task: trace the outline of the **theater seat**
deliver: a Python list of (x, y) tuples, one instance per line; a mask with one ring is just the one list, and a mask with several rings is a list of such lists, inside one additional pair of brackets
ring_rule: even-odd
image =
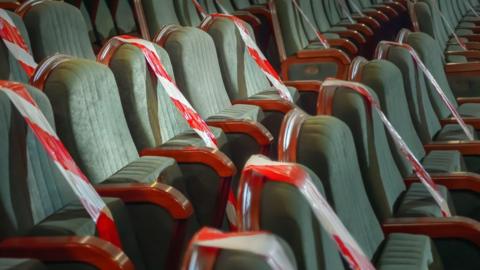
[[(129, 204), (129, 194), (133, 195), (136, 190), (148, 187), (165, 187), (178, 189), (172, 193), (179, 197), (175, 200), (179, 203), (184, 199), (180, 192), (187, 194), (184, 179), (174, 159), (158, 156), (139, 156), (125, 120), (114, 76), (107, 67), (94, 61), (71, 58), (59, 55), (55, 64), (41, 69), (45, 73), (40, 76), (43, 80), (33, 82), (39, 85), (49, 98), (52, 105), (60, 137), (80, 167), (96, 187), (100, 194), (115, 194), (115, 185), (124, 185), (124, 194), (117, 195), (124, 199), (131, 214), (136, 236), (139, 240), (141, 252), (148, 269), (156, 269), (178, 259), (168, 256), (168, 252), (176, 245), (181, 248), (184, 235), (174, 236), (175, 226), (185, 226), (189, 217), (169, 209), (162, 209), (146, 202), (141, 203), (133, 201)], [(144, 193), (144, 199), (166, 196), (157, 192), (156, 194)], [(180, 213), (188, 208), (180, 207)], [(194, 218), (191, 224), (195, 225)]]
[[(446, 269), (456, 264), (460, 260), (464, 259), (473, 264), (479, 263), (475, 257), (467, 258), (462, 256), (468, 256), (465, 250), (461, 252), (447, 248), (449, 240), (453, 245), (457, 241), (464, 241), (454, 236), (447, 240), (448, 236), (444, 235), (432, 234), (435, 226), (429, 227), (432, 231), (426, 229), (416, 230), (422, 227), (422, 221), (428, 222), (435, 220), (439, 222), (450, 222), (443, 218), (420, 218), (414, 219), (398, 218), (379, 222), (370, 203), (365, 189), (357, 159), (354, 140), (349, 128), (346, 124), (336, 118), (327, 116), (307, 116), (295, 110), (287, 114), (283, 128), (290, 127), (289, 131), (280, 140), (282, 146), (279, 151), (280, 160), (297, 162), (311, 169), (320, 179), (325, 189), (326, 198), (348, 230), (357, 241), (367, 256), (369, 256), (377, 267), (399, 267), (404, 263), (408, 269), (443, 269), (442, 263)], [(393, 222), (399, 222), (393, 230), (389, 230), (389, 225)], [(472, 254), (478, 254), (478, 247), (471, 247)], [(415, 222), (411, 230), (406, 229)], [(429, 240), (428, 235), (436, 236)], [(388, 234), (393, 232), (401, 234)], [(463, 239), (468, 241), (469, 237)]]
[(36, 260), (30, 259), (17, 259), (5, 258), (1, 258), (0, 261), (0, 269), (5, 270), (46, 270), (47, 268), (40, 262)]
[[(44, 252), (54, 252), (50, 248), (63, 243), (65, 250), (69, 250), (67, 244), (74, 248), (84, 245), (101, 250), (109, 249), (114, 251), (119, 259), (127, 257), (124, 253), (102, 240), (96, 239), (90, 240), (91, 236), (96, 236), (95, 225), (76, 197), (35, 136), (26, 125), (24, 120), (12, 105), (6, 95), (0, 92), (2, 120), (0, 151), (1, 159), (1, 172), (0, 179), (2, 187), (2, 224), (0, 250), (0, 254), (10, 256), (26, 255), (21, 251), (31, 249), (30, 256), (41, 259), (46, 259), (44, 254), (34, 252), (35, 248), (43, 245)], [(114, 198), (104, 198), (105, 202), (112, 212), (115, 221), (120, 233), (121, 241), (125, 251), (138, 269), (145, 269), (136, 238), (127, 210), (121, 200)], [(48, 100), (44, 94), (32, 87), (27, 86), (28, 90), (41, 109), (52, 126), (54, 126), (53, 113)], [(50, 257), (49, 262), (56, 261), (58, 267), (76, 269), (91, 269), (85, 258), (73, 262), (71, 255), (54, 259)], [(58, 242), (50, 242), (59, 236), (80, 236), (85, 237), (82, 245), (80, 238), (58, 238)], [(46, 237), (42, 239), (27, 237), (39, 237)]]
[[(242, 104), (232, 105), (227, 94), (221, 73), (214, 42), (208, 34), (198, 29), (190, 27), (173, 27), (168, 31), (163, 31), (163, 35), (157, 38), (157, 42), (163, 46), (170, 56), (176, 80), (179, 88), (197, 111), (208, 124), (212, 126), (220, 127), (226, 132), (232, 153), (237, 153), (232, 157), (237, 168), (241, 168), (246, 160), (251, 154), (260, 152), (269, 153), (271, 135), (262, 124), (269, 126), (260, 107), (254, 105)], [(245, 130), (232, 130), (227, 127), (229, 121), (246, 123), (249, 128), (254, 126), (255, 132), (260, 132), (259, 137)]]

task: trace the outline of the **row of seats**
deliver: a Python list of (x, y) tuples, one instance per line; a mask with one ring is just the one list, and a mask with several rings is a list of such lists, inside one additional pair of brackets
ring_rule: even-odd
[[(369, 61), (359, 57), (345, 64), (343, 78), (363, 83), (376, 95), (389, 119), (438, 183), (440, 191), (448, 200), (455, 218), (442, 218), (440, 210), (425, 188), (412, 174), (412, 169), (383, 129), (377, 115), (369, 116), (369, 106), (359, 94), (347, 88), (338, 88), (331, 94), (316, 81), (294, 81), (288, 83), (296, 105), (282, 101), (250, 57), (232, 22), (224, 18), (208, 19), (199, 27), (164, 26), (155, 39), (157, 51), (168, 72), (194, 107), (213, 129), (221, 151), (211, 151), (193, 132), (171, 103), (163, 88), (151, 73), (141, 51), (132, 45), (117, 46), (108, 40), (99, 52), (100, 63), (96, 62), (87, 27), (79, 9), (61, 2), (35, 1), (22, 6), (21, 17), (9, 12), (40, 65), (30, 82), (17, 62), (2, 45), (1, 79), (30, 83), (29, 90), (75, 159), (101, 195), (120, 198), (105, 198), (120, 231), (124, 254), (116, 250), (117, 261), (128, 256), (136, 269), (173, 269), (177, 267), (186, 242), (202, 226), (226, 227), (223, 215), (226, 191), (231, 184), (235, 191), (242, 190), (241, 169), (251, 154), (262, 153), (275, 158), (278, 149), (278, 160), (301, 163), (366, 254), (379, 269), (477, 269), (480, 265), (478, 243), (478, 195), (474, 183), (479, 169), (476, 142), (464, 142), (465, 137), (435, 94), (434, 90), (405, 48), (380, 44), (377, 57), (385, 59)], [(28, 250), (28, 242), (14, 242), (9, 238), (17, 236), (95, 236), (94, 226), (49, 160), (41, 146), (7, 98), (2, 94), (3, 124), (1, 154), (4, 161), (2, 207), (6, 228), (1, 233), (5, 241), (0, 255), (8, 256), (15, 244)], [(265, 186), (259, 206), (260, 220), (257, 228), (275, 233), (299, 269), (346, 269), (332, 241), (315, 218), (300, 192), (291, 186), (272, 182)], [(451, 89), (443, 68), (442, 51), (438, 43), (426, 34), (403, 31), (400, 38), (416, 50), (454, 103), (460, 92)], [(270, 269), (266, 261), (252, 259), (248, 254), (222, 252), (217, 259), (217, 269)], [(88, 269), (84, 264), (57, 257), (44, 259), (50, 268)], [(477, 104), (469, 103), (458, 107), (476, 135)], [(278, 15), (276, 26), (284, 33), (291, 23), (279, 23), (289, 16), (280, 15), (283, 1), (268, 2)], [(316, 80), (335, 75), (335, 67), (323, 66), (317, 70), (328, 74), (309, 73)], [(301, 63), (303, 71), (309, 71), (319, 55)], [(299, 107), (312, 114), (328, 114), (332, 116), (308, 116)], [(285, 5), (285, 11), (298, 14), (294, 7)], [(157, 198), (171, 198), (167, 206)], [(79, 244), (81, 239), (70, 239), (70, 244)]]

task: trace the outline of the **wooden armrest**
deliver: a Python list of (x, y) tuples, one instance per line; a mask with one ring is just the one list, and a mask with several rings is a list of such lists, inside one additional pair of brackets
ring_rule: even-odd
[(424, 145), (426, 152), (429, 152), (435, 150), (455, 150), (459, 151), (462, 155), (480, 155), (480, 141), (476, 140), (477, 141), (450, 141), (434, 142)]
[(465, 42), (465, 46), (466, 46), (468, 50), (480, 50), (480, 43), (478, 42)]
[(271, 14), (270, 10), (266, 7), (260, 6), (250, 6), (250, 7), (243, 9), (241, 9), (249, 12), (255, 15), (258, 15), (263, 16), (271, 20)]
[(115, 197), (119, 198), (126, 203), (148, 203), (156, 205), (166, 210), (175, 219), (188, 219), (193, 213), (193, 207), (187, 198), (185, 198), (183, 194), (174, 188), (168, 185), (158, 182), (152, 184), (136, 183), (106, 184), (95, 185), (95, 188), (100, 195), (106, 197)]
[(160, 147), (145, 149), (140, 152), (140, 156), (161, 156), (173, 158), (179, 163), (200, 163), (210, 167), (222, 178), (231, 178), (236, 173), (236, 169), (232, 161), (223, 153), (216, 149), (205, 147), (201, 147), (189, 146), (185, 147), (169, 146)]
[[(430, 174), (432, 178), (437, 184), (442, 185), (446, 187), (450, 190), (468, 190), (476, 192), (480, 192), (480, 175), (478, 174), (467, 172), (455, 172), (451, 173), (434, 173)], [(413, 183), (420, 182), (419, 177), (413, 175), (405, 178), (405, 182), (408, 187)]]
[(304, 50), (297, 52), (296, 57), (302, 59), (313, 58), (315, 59), (319, 62), (328, 62), (326, 61), (319, 61), (321, 59), (335, 59), (339, 62), (345, 65), (349, 65), (351, 62), (350, 58), (342, 51), (337, 49), (329, 48), (331, 49), (309, 50)]
[(480, 103), (480, 97), (460, 97), (458, 98), (457, 99), (457, 103), (460, 105), (468, 103)]
[(364, 36), (357, 31), (355, 30), (350, 29), (346, 30), (343, 30), (333, 31), (330, 33), (335, 33), (339, 35), (340, 37), (345, 38), (351, 39), (359, 44), (365, 44), (366, 42), (366, 40)]
[(261, 124), (255, 121), (247, 120), (207, 120), (208, 125), (220, 128), (226, 133), (240, 133), (245, 134), (251, 137), (262, 147), (267, 147), (273, 142), (273, 137), (271, 133)]
[(451, 55), (457, 55), (464, 56), (468, 58), (480, 59), (480, 51), (468, 50), (466, 51), (447, 51), (446, 54)]
[(460, 35), (461, 38), (464, 38), (471, 42), (480, 42), (480, 35), (476, 34), (468, 34), (464, 35)]
[[(466, 124), (473, 126), (475, 130), (480, 130), (480, 118), (472, 117), (462, 117), (462, 118)], [(458, 123), (456, 119), (454, 118), (448, 118), (444, 119), (441, 119), (440, 122), (442, 126), (444, 126), (448, 124), (456, 124)]]
[(352, 56), (354, 56), (358, 54), (358, 49), (356, 45), (351, 41), (349, 39), (339, 38), (335, 38), (337, 39), (329, 38), (331, 39), (327, 39), (331, 47), (339, 48), (347, 53)]
[(393, 2), (384, 2), (383, 5), (386, 5), (392, 7), (392, 8), (402, 12), (406, 12), (408, 10), (406, 6), (399, 2), (391, 1)]
[(352, 18), (357, 21), (370, 27), (376, 30), (380, 29), (381, 27), (380, 23), (375, 19), (373, 17), (365, 15), (366, 16), (357, 15), (353, 15)]
[(352, 30), (354, 30), (360, 33), (365, 36), (370, 37), (374, 35), (374, 33), (372, 29), (371, 29), (366, 25), (362, 23), (356, 23), (352, 24), (348, 23), (350, 24), (340, 24), (340, 25)]
[(386, 15), (391, 17), (395, 17), (399, 16), (399, 14), (396, 10), (389, 6), (381, 5), (375, 5), (373, 8), (380, 11)]
[(321, 88), (322, 83), (321, 81), (309, 80), (297, 80), (295, 81), (284, 81), (284, 84), (291, 87), (295, 87), (299, 92), (319, 92)]
[(25, 258), (34, 258), (46, 262), (58, 263), (61, 262), (79, 262), (91, 265), (97, 269), (106, 270), (134, 270), (134, 266), (124, 252), (110, 243), (95, 237), (89, 236), (72, 236), (70, 237), (24, 237), (8, 238), (0, 243), (0, 254), (2, 257)]
[(474, 220), (468, 218), (462, 217), (438, 218), (423, 217), (418, 218), (394, 218), (388, 219), (381, 225), (385, 234), (396, 233), (401, 233), (422, 234), (434, 238), (460, 238), (471, 242), (480, 247), (480, 223)]
[(17, 8), (21, 6), (20, 2), (16, 1), (12, 1), (8, 2), (9, 1), (5, 2), (0, 2), (0, 8), (3, 9), (11, 11), (15, 11)]
[(378, 10), (376, 11), (365, 11), (363, 12), (364, 14), (373, 18), (379, 22), (381, 23), (385, 23), (390, 21), (389, 17), (384, 13)]
[(257, 27), (262, 24), (261, 23), (260, 19), (251, 13), (247, 11), (236, 11), (231, 14), (239, 18), (248, 23), (253, 27)]
[(295, 107), (296, 106), (292, 103), (288, 101), (281, 99), (276, 100), (268, 99), (247, 99), (245, 100), (235, 100), (231, 103), (234, 104), (242, 104), (255, 105), (259, 107), (264, 111), (273, 111), (280, 112), (285, 114)]
[(445, 72), (449, 75), (461, 75), (476, 76), (480, 75), (480, 62), (470, 62), (468, 63), (449, 63), (445, 65)]

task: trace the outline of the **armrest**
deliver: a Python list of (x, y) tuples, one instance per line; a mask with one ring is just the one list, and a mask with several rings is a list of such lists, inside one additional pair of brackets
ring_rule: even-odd
[(197, 147), (191, 146), (185, 147), (166, 146), (162, 147), (152, 148), (142, 150), (140, 154), (142, 156), (159, 156), (170, 157), (174, 159), (179, 163), (200, 163), (210, 167), (222, 178), (231, 178), (236, 173), (236, 169), (231, 160), (223, 153), (215, 149), (206, 147)]
[(284, 84), (291, 87), (295, 87), (299, 92), (318, 92), (320, 91), (322, 82), (321, 81), (309, 80), (298, 80), (296, 81), (284, 81)]
[(258, 18), (254, 15), (247, 11), (236, 11), (231, 14), (243, 20), (248, 23), (253, 27), (257, 27), (262, 24), (261, 23), (260, 19)]
[(374, 5), (373, 8), (380, 11), (386, 15), (391, 17), (395, 17), (399, 16), (399, 14), (396, 10), (389, 6), (383, 5), (384, 4), (380, 5)]
[(337, 60), (343, 64), (348, 65), (352, 62), (351, 61), (350, 59), (343, 51), (336, 49), (329, 48), (331, 49), (309, 50), (304, 50), (297, 52), (296, 57), (302, 59), (307, 59), (311, 58), (320, 59), (330, 59), (332, 58), (339, 59)]
[(343, 23), (338, 25), (343, 26), (349, 29), (354, 30), (362, 34), (362, 35), (370, 37), (374, 35), (374, 32), (366, 25), (362, 23), (344, 24)]
[(0, 8), (3, 9), (7, 10), (14, 11), (19, 7), (21, 6), (20, 2), (16, 1), (7, 1), (5, 2), (1, 2), (0, 4)]
[(370, 27), (376, 30), (380, 29), (381, 25), (380, 24), (377, 20), (370, 16), (364, 15), (366, 16), (357, 15), (353, 15), (352, 18), (357, 21)]
[[(480, 130), (480, 118), (472, 117), (462, 117), (462, 118), (467, 125), (470, 125), (474, 127), (474, 129), (479, 130)], [(445, 119), (441, 119), (440, 122), (442, 126), (444, 126), (448, 124), (456, 124), (458, 123), (455, 118), (447, 118)]]
[(273, 140), (273, 135), (262, 125), (256, 121), (246, 120), (207, 120), (208, 125), (220, 128), (226, 133), (240, 133), (245, 134), (251, 137), (259, 144), (262, 149), (262, 151), (268, 149)]
[(295, 107), (296, 106), (292, 103), (282, 99), (275, 100), (269, 99), (247, 99), (245, 100), (235, 100), (231, 103), (234, 104), (242, 104), (255, 105), (259, 107), (264, 111), (275, 111), (280, 112), (285, 114), (287, 113)]
[(353, 56), (358, 54), (358, 49), (356, 45), (351, 41), (349, 39), (337, 38), (335, 39), (328, 39), (329, 44), (333, 47), (339, 48), (348, 53), (348, 54)]
[[(455, 172), (453, 173), (448, 173), (444, 174), (440, 173), (431, 174), (432, 179), (438, 184), (446, 187), (450, 190), (468, 190), (476, 192), (480, 192), (480, 175), (478, 174), (467, 172)], [(405, 182), (408, 187), (413, 183), (420, 182), (419, 177), (413, 175), (405, 178)]]
[(134, 266), (124, 252), (108, 242), (95, 237), (87, 236), (73, 236), (71, 237), (23, 237), (9, 238), (0, 243), (0, 255), (5, 257), (24, 258), (33, 258), (48, 262), (79, 262), (91, 265), (98, 269), (107, 270), (133, 270)]
[(406, 6), (399, 2), (391, 1), (393, 2), (384, 2), (383, 5), (389, 6), (393, 8), (394, 9), (404, 12), (406, 12), (408, 10)]
[(441, 142), (432, 142), (428, 144), (424, 145), (426, 152), (429, 152), (435, 150), (455, 150), (459, 151), (462, 155), (480, 155), (480, 141), (445, 141)]
[(459, 97), (458, 99), (457, 97), (457, 102), (459, 105), (469, 103), (480, 103), (480, 97)]
[(445, 65), (445, 72), (449, 75), (463, 75), (476, 76), (480, 75), (480, 62), (471, 62), (469, 63), (449, 63)]
[(465, 56), (467, 59), (472, 60), (478, 61), (480, 58), (480, 51), (470, 50), (466, 50), (468, 51), (447, 51), (446, 54), (449, 55), (454, 55)]
[(419, 218), (394, 218), (388, 219), (381, 225), (385, 234), (396, 233), (401, 233), (422, 234), (434, 238), (460, 238), (471, 242), (480, 247), (480, 223), (474, 220), (467, 218), (461, 217), (439, 218), (421, 217)]
[(363, 11), (364, 14), (373, 18), (382, 23), (390, 22), (388, 21), (390, 20), (389, 18), (386, 14), (378, 10), (376, 11)]
[(478, 26), (468, 27), (464, 26), (460, 26), (456, 29), (462, 29), (474, 31), (472, 32), (476, 34), (480, 33), (480, 27)]
[(461, 38), (464, 38), (468, 40), (468, 41), (475, 42), (480, 42), (480, 35), (476, 34), (468, 34), (464, 35), (460, 35)]
[(95, 188), (100, 195), (106, 197), (115, 197), (119, 198), (126, 203), (148, 203), (153, 204), (165, 209), (175, 219), (188, 219), (193, 213), (193, 208), (190, 202), (176, 189), (168, 185), (158, 182), (153, 183), (155, 184), (132, 183), (112, 184), (106, 184), (96, 185)]
[(364, 36), (357, 31), (355, 30), (350, 29), (346, 30), (343, 30), (333, 31), (330, 33), (335, 33), (339, 35), (340, 37), (345, 38), (351, 39), (359, 44), (365, 44), (366, 42), (366, 40)]
[(476, 42), (465, 42), (465, 44), (468, 50), (480, 50), (480, 43)]
[(267, 7), (259, 6), (251, 6), (244, 9), (243, 10), (247, 11), (255, 15), (259, 14), (258, 15), (266, 17), (270, 20), (271, 20), (271, 14), (268, 8)]

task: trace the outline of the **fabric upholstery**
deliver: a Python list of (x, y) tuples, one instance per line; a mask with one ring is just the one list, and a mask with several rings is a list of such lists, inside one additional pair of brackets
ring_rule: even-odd
[(422, 164), (426, 170), (432, 173), (443, 173), (463, 171), (465, 170), (465, 166), (463, 157), (459, 151), (444, 151), (438, 150), (440, 151), (432, 151), (422, 160)]
[(84, 19), (80, 11), (72, 5), (63, 2), (55, 1), (46, 1), (33, 6), (25, 16), (24, 21), (29, 34), (35, 59), (38, 62), (57, 53), (65, 54), (88, 59), (96, 59), (89, 39), (87, 27)]
[(1, 258), (0, 261), (0, 270), (45, 270), (47, 269), (42, 263), (37, 260), (29, 259), (17, 259)]
[(152, 37), (160, 31), (163, 26), (171, 24), (180, 25), (180, 20), (175, 7), (176, 3), (174, 2), (180, 2), (182, 1), (168, 0), (161, 1), (153, 0), (146, 0), (141, 2), (142, 3), (150, 34)]
[[(442, 217), (441, 211), (438, 205), (435, 201), (432, 196), (422, 183), (413, 183), (405, 193), (399, 203), (399, 206), (395, 216), (399, 217)], [(450, 200), (450, 196), (447, 187), (439, 185), (438, 188), (441, 195), (448, 200)], [(454, 208), (451, 209), (454, 211)]]

